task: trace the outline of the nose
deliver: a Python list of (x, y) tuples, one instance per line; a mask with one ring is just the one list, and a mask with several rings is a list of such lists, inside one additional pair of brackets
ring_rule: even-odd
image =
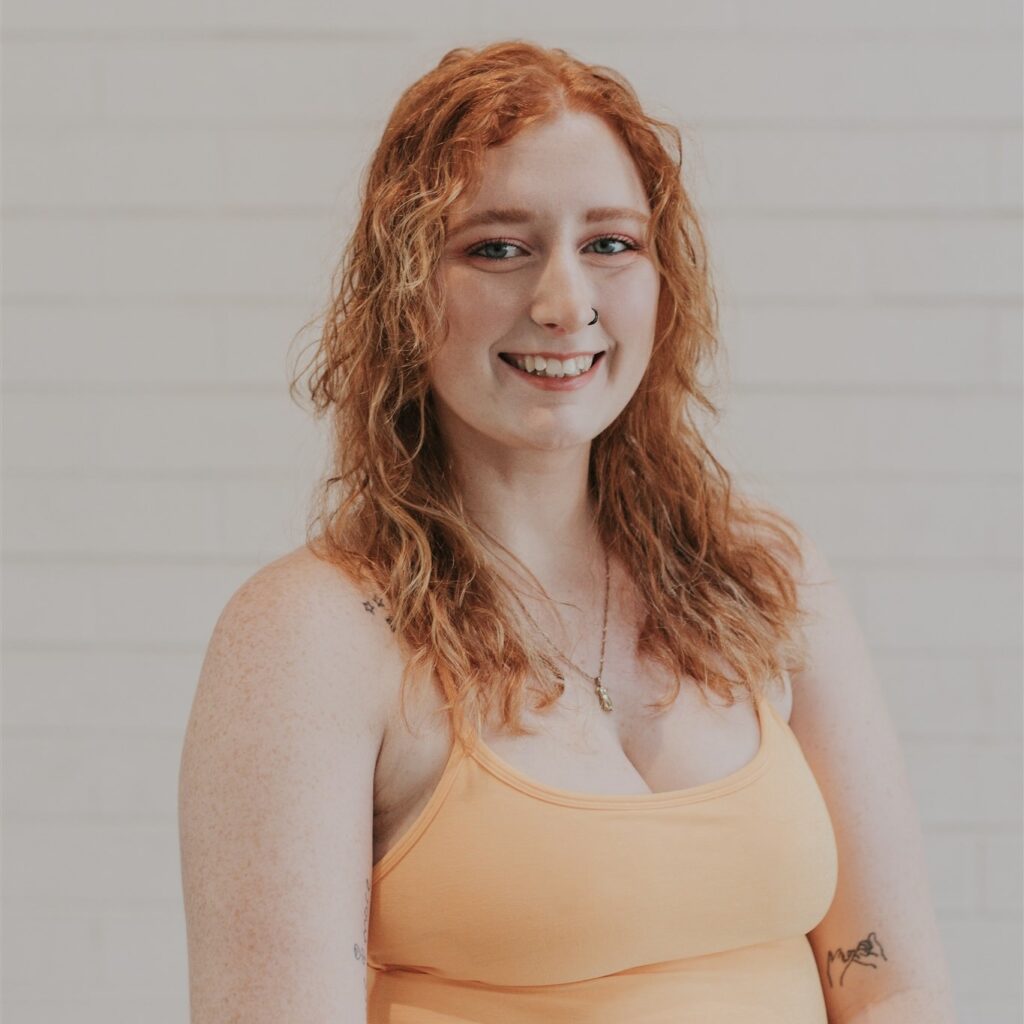
[(534, 322), (560, 334), (571, 334), (582, 329), (593, 320), (593, 309), (592, 290), (571, 246), (555, 246), (541, 272), (531, 302), (530, 314)]

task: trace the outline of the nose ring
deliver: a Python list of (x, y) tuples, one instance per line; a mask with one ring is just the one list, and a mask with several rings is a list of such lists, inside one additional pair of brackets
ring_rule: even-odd
[(592, 325), (597, 323), (598, 319), (598, 313), (596, 309), (592, 307), (594, 314), (594, 319), (588, 322), (588, 325)]

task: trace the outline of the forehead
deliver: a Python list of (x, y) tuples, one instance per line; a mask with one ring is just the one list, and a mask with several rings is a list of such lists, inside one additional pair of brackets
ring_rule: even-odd
[(468, 221), (478, 223), (487, 211), (510, 210), (532, 214), (530, 219), (544, 220), (573, 215), (582, 220), (597, 219), (596, 214), (588, 217), (589, 211), (603, 211), (603, 220), (615, 208), (646, 214), (650, 211), (640, 174), (627, 147), (604, 121), (592, 114), (570, 113), (524, 130), (503, 145), (489, 148), (484, 155), (476, 190), (455, 202), (448, 219), (454, 230), (465, 228)]

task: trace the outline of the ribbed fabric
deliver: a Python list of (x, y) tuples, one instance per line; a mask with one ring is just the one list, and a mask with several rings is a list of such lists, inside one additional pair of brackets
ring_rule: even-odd
[(374, 868), (368, 943), (368, 1024), (676, 1024), (827, 1024), (826, 1007), (807, 934), (825, 916), (834, 896), (838, 865), (835, 838), (827, 807), (793, 732), (766, 698), (757, 702), (761, 744), (753, 760), (726, 778), (683, 790), (642, 795), (596, 795), (567, 792), (527, 779), (479, 740), (467, 752), (456, 742), (439, 782), (414, 824)]

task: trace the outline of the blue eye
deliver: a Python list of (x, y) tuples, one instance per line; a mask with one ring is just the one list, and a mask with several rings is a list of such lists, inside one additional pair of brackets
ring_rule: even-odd
[(482, 243), (473, 249), (468, 251), (467, 255), (476, 256), (481, 256), (482, 258), (499, 261), (503, 261), (501, 257), (486, 256), (481, 250), (485, 250), (489, 248), (507, 249), (510, 248), (521, 248), (517, 245), (509, 240), (496, 239)]
[(618, 236), (603, 236), (592, 243), (592, 245), (608, 241), (620, 243), (627, 248), (612, 252), (602, 253), (608, 255), (614, 255), (626, 251), (635, 251), (638, 247), (628, 239)]
[[(466, 255), (479, 257), (492, 262), (504, 262), (509, 261), (501, 256), (487, 256), (481, 251), (492, 247), (499, 249), (521, 249), (521, 246), (509, 239), (492, 239), (484, 242), (467, 251)], [(598, 255), (618, 255), (626, 251), (635, 251), (639, 249), (637, 245), (625, 237), (614, 235), (606, 235), (596, 239), (587, 245), (595, 245), (602, 242), (616, 242), (624, 246), (624, 249), (608, 252), (599, 252)]]

